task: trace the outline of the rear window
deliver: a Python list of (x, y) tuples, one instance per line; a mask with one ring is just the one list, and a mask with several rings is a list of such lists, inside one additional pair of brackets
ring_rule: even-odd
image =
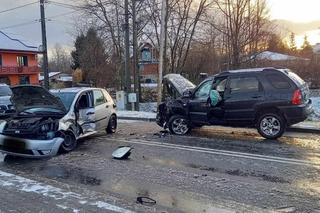
[(279, 89), (289, 89), (291, 87), (289, 82), (288, 81), (283, 75), (277, 74), (269, 74), (266, 76), (268, 80), (274, 88)]
[(290, 78), (291, 79), (299, 86), (301, 86), (305, 84), (304, 80), (299, 77), (298, 75), (291, 71), (288, 71), (288, 75)]
[(232, 78), (230, 82), (230, 92), (231, 94), (238, 93), (257, 92), (260, 90), (259, 82), (257, 78), (255, 77), (241, 77), (239, 78)]

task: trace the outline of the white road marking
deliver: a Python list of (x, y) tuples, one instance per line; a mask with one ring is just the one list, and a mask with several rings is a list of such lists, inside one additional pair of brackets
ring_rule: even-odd
[(309, 166), (320, 167), (320, 163), (318, 163), (306, 160), (302, 160), (290, 158), (279, 157), (266, 155), (253, 154), (249, 153), (231, 151), (215, 149), (198, 147), (181, 145), (164, 143), (153, 141), (146, 140), (128, 139), (115, 139), (118, 141), (128, 143), (139, 144), (143, 145), (160, 147), (167, 148), (172, 148), (180, 150), (190, 151), (197, 152), (212, 154), (227, 156), (234, 157), (244, 158), (249, 159), (265, 161), (281, 163), (287, 164), (298, 165)]
[[(133, 211), (102, 201), (93, 200), (92, 198), (76, 193), (59, 188), (39, 182), (6, 172), (0, 171), (0, 187), (10, 188), (19, 191), (38, 194), (46, 197), (51, 198), (57, 201), (63, 201), (64, 203), (69, 201), (70, 203), (75, 202), (79, 204), (84, 205), (94, 206), (98, 208), (112, 211), (122, 213), (133, 213)], [(61, 208), (66, 207), (58, 204), (57, 206)]]

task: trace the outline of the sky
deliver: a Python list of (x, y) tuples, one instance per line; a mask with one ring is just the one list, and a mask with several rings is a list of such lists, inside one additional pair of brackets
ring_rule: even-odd
[[(19, 38), (28, 43), (38, 46), (41, 44), (41, 29), (39, 19), (40, 17), (39, 0), (0, 0), (0, 31), (1, 30), (13, 37)], [(73, 45), (74, 35), (73, 37), (74, 27), (73, 21), (78, 13), (72, 9), (61, 6), (58, 6), (50, 3), (46, 5), (46, 17), (48, 17), (47, 28), (47, 33), (48, 47), (51, 48), (58, 43), (63, 46), (71, 49)], [(320, 20), (320, 0), (266, 0), (270, 9), (270, 15), (271, 19), (283, 19), (295, 22), (308, 22), (316, 20)], [(314, 29), (313, 31), (303, 33), (308, 35), (310, 42), (313, 44), (320, 42), (320, 29)], [(4, 13), (1, 11), (29, 3), (35, 3), (25, 7)], [(74, 4), (75, 0), (52, 0), (52, 1), (70, 4)], [(297, 35), (297, 41), (298, 47), (303, 41), (304, 35)], [(67, 13), (72, 13), (68, 15), (64, 15)]]
[(282, 19), (289, 20), (295, 22), (309, 22), (317, 20), (320, 20), (320, 15), (319, 11), (320, 7), (320, 0), (267, 0), (268, 4), (270, 8), (270, 14), (272, 19)]

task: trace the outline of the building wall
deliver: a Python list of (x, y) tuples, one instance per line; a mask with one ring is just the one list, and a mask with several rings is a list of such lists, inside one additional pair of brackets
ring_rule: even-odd
[[(17, 57), (20, 56), (27, 56), (28, 60), (28, 67), (38, 67), (37, 56), (37, 54), (33, 53), (16, 53), (0, 52), (0, 54), (2, 58), (2, 67), (18, 67)], [(37, 85), (39, 84), (39, 72), (31, 73), (27, 71), (29, 73), (23, 73), (26, 71), (21, 71), (23, 72), (15, 73), (1, 73), (0, 71), (0, 80), (1, 82), (10, 84), (11, 86), (18, 85), (20, 84), (20, 80), (25, 76), (28, 76), (30, 84)]]
[(0, 52), (1, 57), (2, 55), (2, 66), (18, 67), (17, 60), (17, 56), (27, 56), (28, 58), (28, 66), (36, 66), (38, 65), (37, 61), (37, 57), (36, 54), (28, 53), (2, 53)]

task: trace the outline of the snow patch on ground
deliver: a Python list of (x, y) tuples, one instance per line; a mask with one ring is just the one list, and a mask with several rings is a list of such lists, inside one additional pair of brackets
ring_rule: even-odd
[[(44, 184), (36, 181), (2, 171), (0, 171), (0, 186), (2, 187), (13, 188), (17, 190), (30, 193), (35, 193), (47, 197), (51, 198), (58, 201), (62, 201), (66, 202), (70, 201), (71, 203), (75, 201), (83, 205), (86, 204), (93, 206), (95, 206), (99, 208), (116, 212), (120, 212), (131, 213), (132, 211), (123, 208), (101, 201), (95, 201), (88, 197), (72, 192), (49, 185)], [(63, 208), (67, 207), (58, 203), (57, 207)], [(74, 212), (78, 211), (76, 208)]]
[(310, 98), (312, 101), (312, 105), (314, 112), (309, 116), (308, 120), (315, 121), (320, 121), (320, 97), (312, 97)]
[(146, 103), (140, 103), (139, 108), (140, 106), (140, 111), (147, 112), (156, 112), (157, 110), (157, 102), (148, 102)]
[(138, 118), (151, 119), (155, 119), (156, 117), (156, 113), (150, 112), (134, 111), (117, 111), (117, 116), (121, 118)]

